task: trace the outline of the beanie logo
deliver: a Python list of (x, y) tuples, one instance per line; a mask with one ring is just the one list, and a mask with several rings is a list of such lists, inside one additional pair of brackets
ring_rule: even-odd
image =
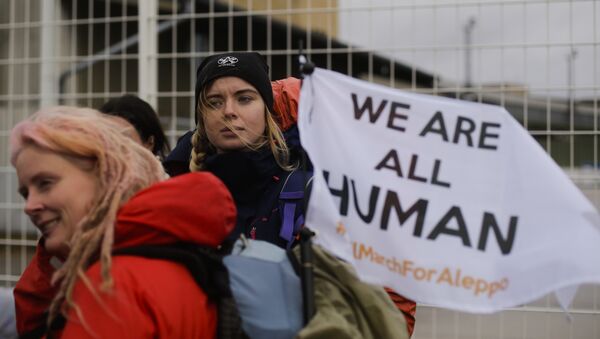
[(236, 66), (234, 65), (238, 63), (238, 58), (231, 56), (227, 56), (219, 59), (217, 62), (219, 66), (219, 67), (226, 66)]

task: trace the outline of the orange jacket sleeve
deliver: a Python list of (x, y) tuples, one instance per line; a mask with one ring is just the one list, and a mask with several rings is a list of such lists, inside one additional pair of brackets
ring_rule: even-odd
[(406, 321), (409, 336), (412, 336), (414, 329), (415, 324), (416, 304), (414, 301), (410, 300), (399, 294), (392, 289), (387, 287), (384, 288), (396, 306), (398, 310), (402, 312)]

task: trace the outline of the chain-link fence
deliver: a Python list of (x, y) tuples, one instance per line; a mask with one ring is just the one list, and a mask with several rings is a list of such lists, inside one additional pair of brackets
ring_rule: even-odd
[[(155, 106), (172, 146), (178, 137), (193, 126), (193, 89), (196, 67), (202, 58), (215, 52), (237, 50), (257, 50), (267, 57), (272, 79), (298, 75), (298, 51), (302, 51), (318, 66), (405, 90), (477, 101), (505, 106), (567, 172), (596, 206), (600, 206), (600, 175), (598, 171), (598, 99), (600, 91), (600, 5), (597, 1), (505, 0), (442, 1), (390, 0), (353, 1), (347, 0), (101, 0), (0, 0), (0, 285), (14, 285), (31, 256), (39, 236), (22, 212), (23, 202), (17, 194), (16, 176), (9, 162), (8, 135), (15, 123), (43, 106), (58, 104), (98, 107), (107, 99), (127, 93), (136, 93)], [(589, 286), (581, 289), (575, 300), (571, 323), (561, 312), (551, 296), (528, 305), (489, 316), (458, 313), (422, 305), (418, 308), (415, 338), (600, 338), (600, 288)]]

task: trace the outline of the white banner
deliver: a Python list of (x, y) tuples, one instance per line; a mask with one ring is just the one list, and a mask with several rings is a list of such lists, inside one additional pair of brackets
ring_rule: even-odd
[(527, 303), (553, 291), (587, 282), (600, 282), (600, 217), (593, 206), (540, 146), (504, 108), (404, 92), (354, 79), (331, 71), (317, 69), (305, 78), (301, 93), (299, 121), (302, 142), (315, 167), (315, 177), (307, 217), (307, 225), (318, 232), (317, 241), (338, 255), (352, 262), (364, 280), (393, 288), (402, 294), (419, 302), (463, 311), (487, 313)]

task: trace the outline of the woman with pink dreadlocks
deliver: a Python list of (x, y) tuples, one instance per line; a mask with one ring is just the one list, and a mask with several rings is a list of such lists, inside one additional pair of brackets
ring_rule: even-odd
[(11, 161), (17, 172), (20, 193), (25, 200), (24, 211), (42, 235), (35, 256), (17, 284), (15, 290), (18, 330), (21, 337), (102, 338), (214, 338), (217, 332), (217, 306), (209, 291), (214, 291), (216, 283), (206, 276), (198, 278), (179, 262), (136, 255), (127, 255), (127, 249), (143, 246), (163, 246), (186, 245), (214, 249), (228, 236), (235, 223), (235, 206), (224, 184), (207, 172), (186, 174), (163, 182), (165, 175), (158, 159), (131, 136), (135, 134), (132, 127), (113, 117), (107, 117), (91, 109), (56, 107), (38, 112), (16, 126), (12, 131), (10, 141)]

